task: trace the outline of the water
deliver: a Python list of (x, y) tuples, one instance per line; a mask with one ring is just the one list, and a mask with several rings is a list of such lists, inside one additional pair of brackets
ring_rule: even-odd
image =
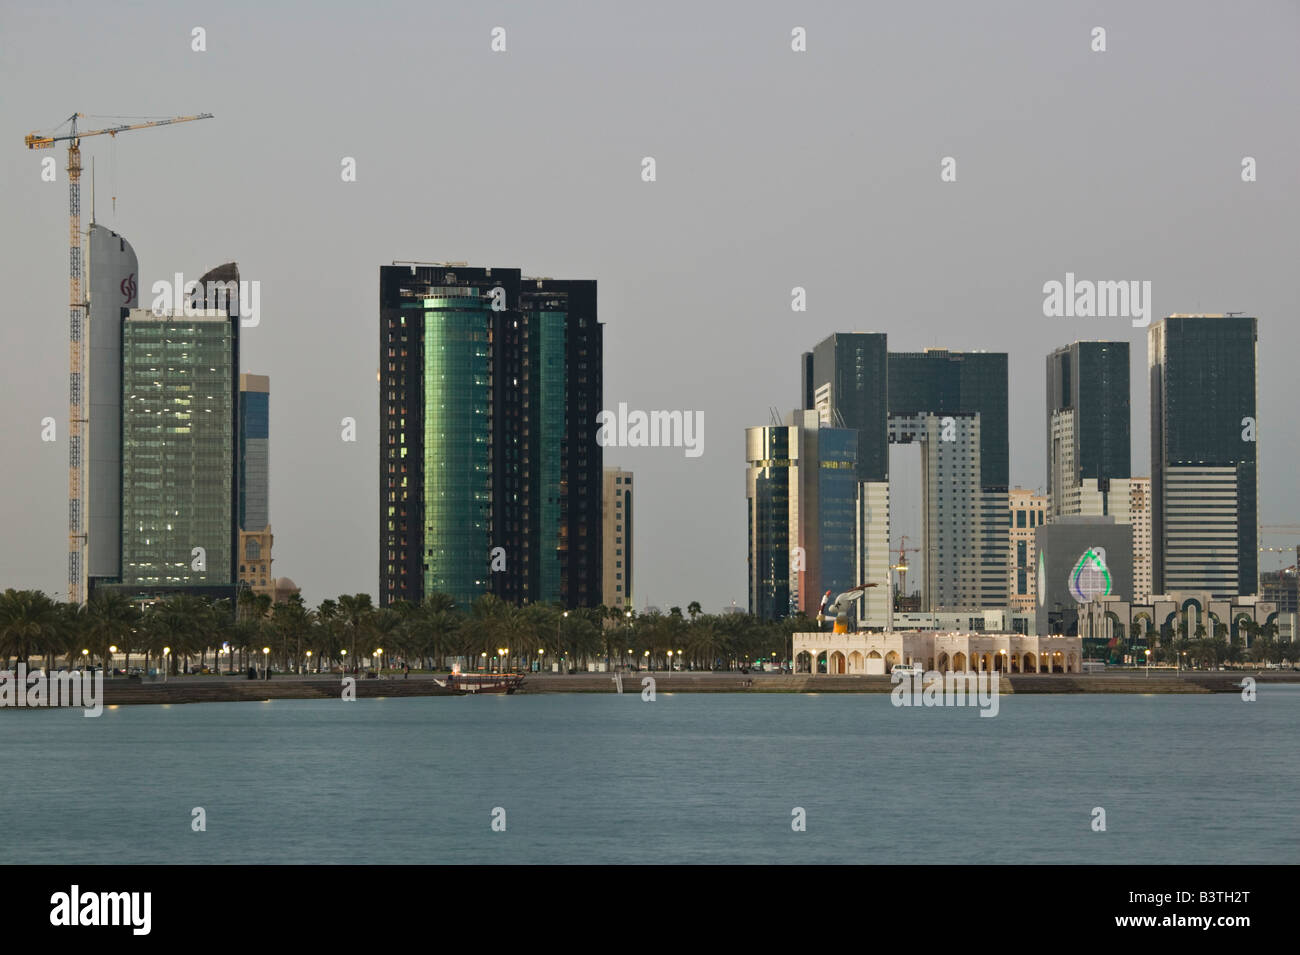
[[(0, 863), (274, 863), (619, 862), (668, 863), (1295, 863), (1300, 857), (1293, 807), (1300, 787), (1300, 686), (1263, 686), (1254, 704), (1233, 695), (1165, 696), (1089, 695), (1003, 697), (997, 718), (979, 718), (977, 708), (894, 708), (886, 695), (661, 694), (650, 704), (635, 694), (502, 696), (118, 707), (90, 720), (77, 711), (0, 711), (0, 737), (8, 770), (0, 781), (0, 807), (8, 835), (0, 844)], [(1093, 807), (1105, 808), (1107, 832), (1090, 830)], [(192, 808), (206, 809), (207, 831), (191, 831)], [(791, 831), (793, 807), (807, 811), (807, 831)], [(506, 811), (506, 832), (491, 831), (493, 807)]]

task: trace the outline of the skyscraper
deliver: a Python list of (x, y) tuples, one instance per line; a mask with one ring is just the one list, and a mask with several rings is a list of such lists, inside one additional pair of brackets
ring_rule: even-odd
[(1152, 587), (1157, 594), (1200, 589), (1220, 598), (1258, 593), (1257, 534), (1257, 319), (1239, 315), (1172, 315), (1151, 325), (1147, 335), (1151, 394), (1152, 504)]
[(88, 368), (89, 418), (86, 437), (89, 452), (86, 493), (87, 507), (87, 581), (91, 593), (101, 581), (114, 581), (121, 576), (122, 486), (122, 313), (138, 304), (138, 261), (133, 248), (121, 235), (93, 222), (89, 230), (89, 357)]
[(1005, 608), (1008, 601), (1006, 564), (1009, 458), (1008, 427), (1008, 357), (1006, 353), (956, 352), (932, 347), (920, 353), (890, 353), (888, 395), (891, 440), (923, 440), (924, 497), (923, 555), (926, 567), (922, 595), (923, 607)]
[(594, 605), (602, 600), (601, 494), (602, 450), (595, 440), (602, 393), (602, 327), (596, 316), (596, 282), (524, 278), (518, 270), (445, 263), (388, 265), (380, 269), (381, 429), (380, 456), (380, 603), (401, 599), (417, 602), (435, 591), (449, 594), (463, 607), (487, 591), (513, 603), (559, 601), (568, 606)]
[(146, 309), (130, 309), (122, 323), (122, 564), (120, 585), (134, 593), (162, 594), (181, 591), (228, 598), (234, 595), (238, 526), (237, 449), (238, 319), (225, 311), (204, 308), (190, 314), (158, 316)]
[(239, 443), (239, 525), (242, 531), (260, 531), (269, 525), (269, 376), (241, 374), (239, 378), (240, 418)]
[(1009, 522), (1008, 579), (1010, 606), (1019, 611), (1033, 612), (1035, 608), (1036, 588), (1036, 528), (1045, 522), (1049, 502), (1045, 496), (1023, 488), (1012, 488), (1009, 492)]
[(608, 467), (604, 469), (602, 494), (603, 584), (603, 604), (608, 607), (632, 607), (634, 601), (633, 578), (633, 552), (634, 536), (633, 513), (633, 472)]
[(801, 358), (801, 396), (805, 409), (817, 411), (822, 423), (857, 431), (859, 499), (865, 503), (857, 539), (860, 572), (879, 584), (878, 593), (867, 592), (865, 621), (870, 625), (884, 625), (890, 536), (889, 445), (920, 441), (926, 477), (923, 483), (923, 606), (1003, 607), (1007, 606), (1006, 521), (1009, 464), (1007, 354), (929, 349), (920, 353), (889, 353), (884, 333), (842, 333), (829, 336)]
[(269, 376), (241, 374), (239, 396), (239, 524), (238, 579), (255, 593), (272, 593), (276, 582), (272, 571), (274, 538), (269, 519)]
[(1131, 462), (1129, 344), (1125, 341), (1078, 341), (1053, 351), (1047, 358), (1047, 492), (1051, 517), (1070, 515), (1108, 515), (1127, 508)]
[(748, 525), (749, 538), (750, 612), (763, 619), (778, 619), (797, 613), (814, 616), (824, 591), (843, 592), (858, 584), (857, 532), (863, 504), (859, 497), (856, 470), (857, 435), (853, 430), (823, 426), (816, 411), (794, 411), (783, 424), (746, 429)]

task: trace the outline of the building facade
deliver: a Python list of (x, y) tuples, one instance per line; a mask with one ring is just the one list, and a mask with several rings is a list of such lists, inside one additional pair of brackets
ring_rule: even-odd
[(602, 327), (596, 316), (596, 282), (525, 278), (519, 270), (447, 264), (397, 264), (380, 269), (380, 602), (384, 607), (399, 599), (417, 602), (434, 592), (448, 593), (463, 607), (485, 592), (515, 604), (558, 601), (566, 606), (594, 606), (602, 600), (602, 450), (595, 437), (602, 396)]
[(1008, 601), (1006, 516), (1009, 466), (1007, 354), (930, 349), (917, 353), (889, 353), (885, 334), (837, 332), (800, 357), (802, 407), (816, 412), (822, 424), (857, 431), (858, 495), (863, 507), (857, 537), (857, 564), (881, 583), (882, 594), (866, 593), (864, 619), (871, 626), (883, 626), (889, 605), (890, 527), (889, 455), (891, 444), (921, 442), (924, 479), (922, 608), (931, 610), (944, 606), (1006, 607)]
[(139, 276), (137, 255), (125, 238), (101, 225), (92, 223), (88, 232), (89, 302), (88, 317), (89, 359), (88, 364), (89, 417), (83, 441), (88, 450), (85, 492), (87, 511), (83, 525), (87, 528), (86, 567), (88, 587), (92, 593), (101, 581), (115, 582), (122, 574), (122, 311), (137, 307)]
[(873, 503), (862, 499), (856, 473), (857, 434), (851, 429), (824, 427), (815, 411), (793, 411), (784, 424), (746, 429), (748, 529), (749, 533), (750, 612), (761, 619), (773, 620), (796, 614), (815, 615), (826, 590), (838, 594), (856, 586), (861, 565), (856, 545), (859, 523)]
[(1132, 599), (1132, 528), (1110, 517), (1070, 516), (1057, 518), (1036, 529), (1036, 634), (1078, 635), (1080, 607), (1097, 598)]
[(838, 675), (884, 675), (900, 664), (919, 664), (925, 671), (948, 672), (993, 672), (1009, 674), (1054, 673), (1080, 673), (1082, 660), (1082, 641), (1079, 637), (948, 631), (892, 631), (837, 634), (822, 632), (792, 634), (795, 673)]
[(238, 541), (238, 318), (217, 309), (196, 309), (194, 314), (157, 316), (149, 309), (131, 309), (122, 322), (122, 570), (118, 585), (136, 593), (190, 592), (231, 599), (234, 595)]
[(633, 473), (617, 468), (604, 468), (602, 497), (603, 585), (603, 604), (610, 608), (634, 607), (633, 570)]
[(1151, 390), (1152, 506), (1152, 591), (1207, 591), (1219, 598), (1258, 593), (1257, 379), (1257, 320), (1238, 315), (1173, 315), (1152, 324), (1148, 332), (1148, 360)]
[(1023, 488), (1012, 488), (1009, 492), (1009, 515), (1008, 526), (1009, 542), (1007, 564), (1009, 603), (1016, 611), (1033, 612), (1036, 605), (1036, 528), (1043, 524), (1048, 510), (1048, 497)]
[(1081, 515), (1103, 516), (1114, 513), (1117, 508), (1127, 509), (1128, 482), (1131, 472), (1130, 350), (1127, 341), (1078, 341), (1054, 351), (1047, 358), (1047, 493), (1050, 516)]

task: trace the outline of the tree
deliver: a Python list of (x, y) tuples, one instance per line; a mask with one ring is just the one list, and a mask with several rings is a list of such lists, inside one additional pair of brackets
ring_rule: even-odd
[(87, 603), (84, 618), (84, 635), (86, 646), (103, 659), (106, 674), (111, 666), (111, 647), (116, 646), (125, 650), (126, 657), (125, 666), (129, 669), (130, 654), (140, 616), (139, 610), (127, 596), (118, 591), (110, 590), (99, 590)]
[(56, 603), (42, 591), (6, 589), (0, 597), (0, 654), (3, 654), (6, 666), (10, 657), (14, 657), (25, 665), (33, 654), (42, 655), (48, 668), (53, 654), (62, 649), (62, 632), (60, 612)]

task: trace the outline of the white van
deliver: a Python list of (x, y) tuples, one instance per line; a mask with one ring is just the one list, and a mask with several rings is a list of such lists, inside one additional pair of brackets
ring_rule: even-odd
[(895, 664), (891, 670), (891, 675), (895, 673), (904, 674), (916, 674), (922, 672), (922, 667), (916, 662), (911, 664)]

